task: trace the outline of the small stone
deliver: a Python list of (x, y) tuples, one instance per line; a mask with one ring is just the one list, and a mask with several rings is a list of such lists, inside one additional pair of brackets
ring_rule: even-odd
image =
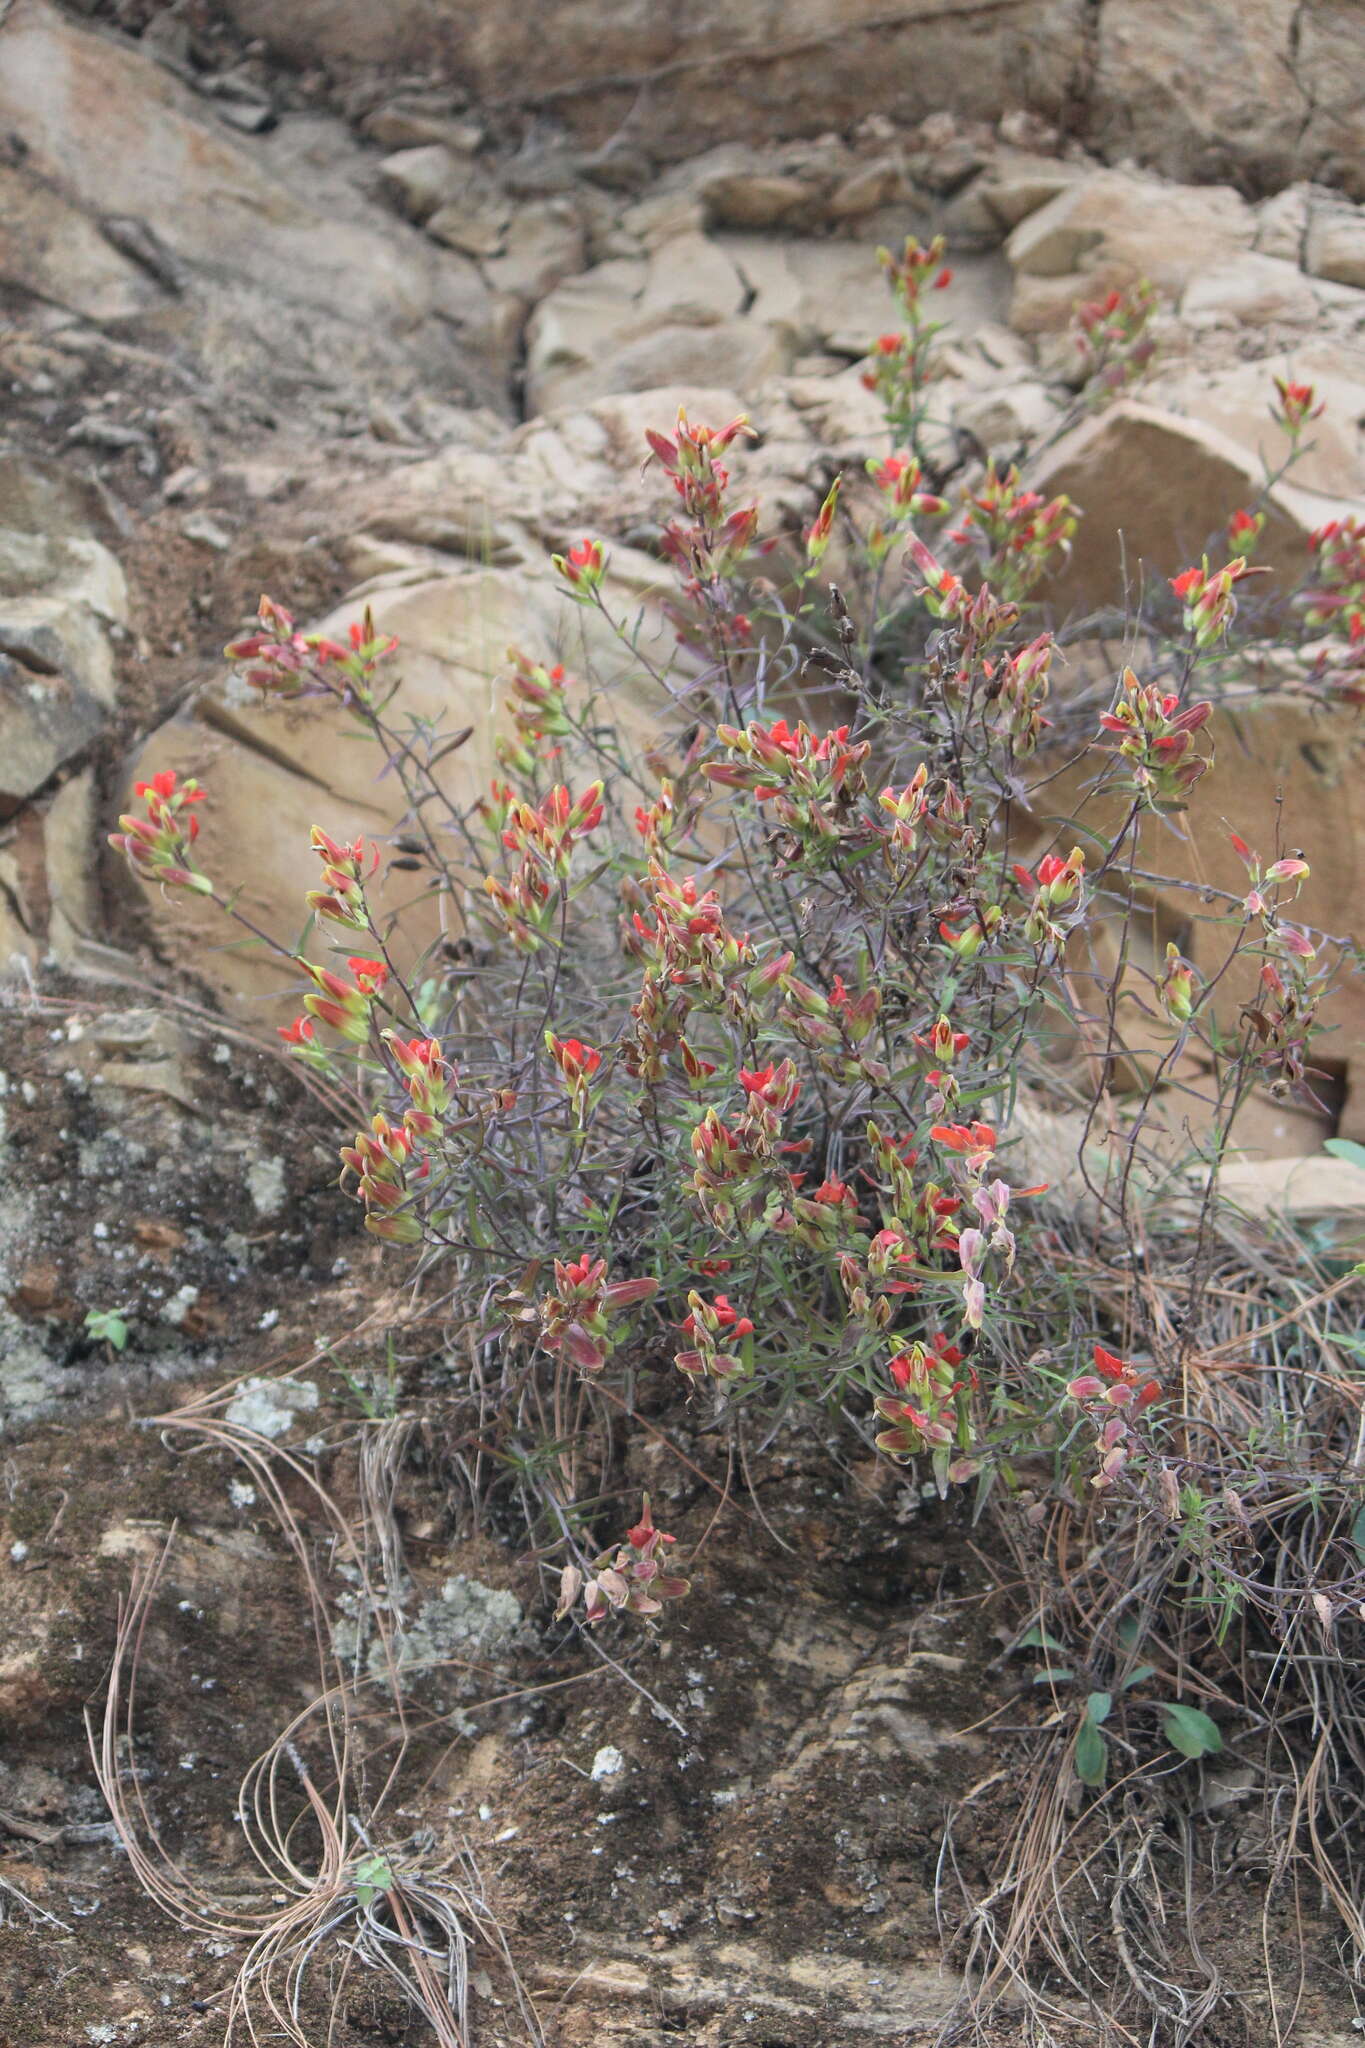
[(162, 487), (165, 498), (172, 503), (202, 496), (209, 488), (208, 480), (199, 469), (192, 464), (185, 464), (171, 473), (165, 480)]
[(621, 1751), (614, 1744), (603, 1745), (596, 1753), (591, 1766), (590, 1777), (596, 1783), (619, 1775), (625, 1770), (625, 1759)]
[(226, 552), (232, 547), (232, 536), (207, 513), (197, 513), (182, 521), (181, 530), (185, 537), (218, 552)]
[(277, 1380), (253, 1378), (243, 1384), (225, 1411), (225, 1419), (236, 1426), (273, 1440), (285, 1434), (293, 1424), (297, 1415), (316, 1411), (320, 1401), (319, 1389), (314, 1382), (285, 1379)]
[(503, 251), (511, 209), (506, 200), (491, 188), (485, 191), (470, 186), (457, 200), (438, 208), (426, 221), (426, 231), (435, 239), (454, 249), (473, 257), (495, 257)]
[(278, 126), (278, 117), (273, 108), (265, 104), (220, 100), (215, 103), (215, 109), (220, 119), (237, 130), (247, 133), (265, 133)]
[(1313, 206), (1308, 225), (1304, 266), (1311, 275), (1352, 287), (1365, 288), (1365, 208), (1328, 203)]
[(55, 1265), (44, 1261), (31, 1263), (24, 1268), (10, 1298), (14, 1305), (35, 1313), (40, 1313), (51, 1308), (59, 1296), (59, 1274)]
[(185, 1284), (162, 1307), (161, 1320), (175, 1327), (183, 1327), (192, 1310), (199, 1299), (200, 1290), (195, 1285)]
[(423, 224), (441, 207), (455, 200), (470, 177), (470, 167), (443, 144), (429, 144), (398, 151), (383, 160), (379, 166), (380, 179), (408, 217)]

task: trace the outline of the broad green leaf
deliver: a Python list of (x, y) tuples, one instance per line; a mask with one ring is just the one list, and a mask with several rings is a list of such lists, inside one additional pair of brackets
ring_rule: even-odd
[(1136, 1645), (1143, 1632), (1141, 1619), (1135, 1614), (1130, 1613), (1123, 1616), (1117, 1625), (1116, 1631), (1119, 1642), (1126, 1648), (1131, 1649)]
[(1093, 1720), (1087, 1715), (1082, 1721), (1078, 1732), (1074, 1754), (1074, 1764), (1077, 1776), (1083, 1784), (1093, 1787), (1102, 1786), (1107, 1776), (1108, 1754), (1106, 1740)]
[(1333, 1138), (1324, 1141), (1324, 1150), (1335, 1157), (1340, 1158), (1358, 1167), (1365, 1168), (1365, 1146), (1356, 1141), (1344, 1138)]
[(1087, 1720), (1097, 1726), (1107, 1719), (1112, 1707), (1112, 1694), (1107, 1691), (1093, 1691), (1088, 1695), (1085, 1705), (1084, 1712)]
[(1191, 1759), (1218, 1752), (1222, 1747), (1222, 1736), (1216, 1724), (1202, 1710), (1179, 1703), (1170, 1703), (1163, 1709), (1163, 1728), (1167, 1739), (1178, 1752)]
[(1035, 1685), (1051, 1683), (1066, 1683), (1075, 1681), (1076, 1673), (1068, 1668), (1045, 1668), (1034, 1675), (1033, 1681)]
[(1143, 1664), (1138, 1666), (1120, 1682), (1120, 1690), (1125, 1691), (1143, 1682), (1148, 1678), (1154, 1675), (1156, 1667), (1150, 1664)]

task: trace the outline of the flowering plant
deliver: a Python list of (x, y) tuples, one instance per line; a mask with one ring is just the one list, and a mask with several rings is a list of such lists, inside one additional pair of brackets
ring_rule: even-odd
[[(1076, 949), (1118, 873), (1140, 863), (1142, 834), (1188, 807), (1211, 767), (1212, 680), (1238, 622), (1246, 552), (1170, 575), (1183, 618), (1153, 676), (1122, 669), (1105, 700), (1063, 720), (1122, 809), (1112, 831), (1080, 825), (1041, 843), (1029, 813), (1031, 763), (1060, 739), (1052, 677), (1064, 653), (1038, 602), (1078, 531), (1079, 508), (1031, 489), (1018, 468), (987, 465), (964, 488), (959, 521), (931, 550), (917, 528), (949, 507), (921, 451), (944, 248), (912, 242), (883, 261), (906, 327), (872, 355), (895, 453), (869, 459), (859, 501), (831, 485), (803, 529), (798, 595), (848, 522), (851, 560), (875, 609), (891, 576), (903, 595), (862, 637), (845, 596), (799, 612), (824, 656), (794, 687), (793, 618), (771, 573), (760, 505), (734, 488), (730, 466), (753, 433), (746, 419), (649, 431), (645, 452), (670, 502), (660, 530), (687, 725), (639, 762), (601, 744), (602, 706), (548, 649), (509, 652), (501, 777), (433, 829), (430, 766), (387, 723), (393, 644), (367, 611), (342, 638), (306, 633), (272, 600), (228, 652), (262, 696), (327, 699), (403, 765), (400, 853), (479, 943), (449, 976), (428, 956), (418, 975), (398, 921), (375, 908), (384, 844), (315, 827), (309, 951), (277, 941), (303, 990), (283, 1045), (363, 1100), (367, 1119), (340, 1152), (344, 1183), (380, 1240), (421, 1249), (517, 1390), (508, 1413), (547, 1398), (559, 1417), (625, 1370), (670, 1373), (679, 1398), (733, 1407), (765, 1398), (832, 1406), (897, 1462), (924, 1458), (939, 1487), (1006, 1474), (1023, 1446), (1068, 1440), (1076, 1407), (1098, 1423), (1098, 1485), (1133, 1484), (1160, 1443), (1163, 1374), (1138, 1378), (1099, 1340), (1093, 1373), (1043, 1371), (1058, 1220), (1011, 1115), (1022, 1080), (1046, 1088), (1048, 1039), (1095, 1032), (1096, 1002), (1076, 982)], [(1238, 839), (1250, 886), (1232, 905), (1228, 959), (1254, 963), (1256, 988), (1231, 1025), (1214, 970), (1171, 943), (1149, 974), (1146, 1005), (1180, 1053), (1244, 1033), (1225, 1104), (1261, 1081), (1306, 1092), (1325, 973), (1319, 946), (1282, 909), (1309, 869), (1298, 855), (1259, 862)], [(113, 843), (143, 879), (241, 912), (194, 863), (201, 789), (166, 772), (143, 784)], [(1313, 537), (1318, 580), (1302, 601), (1305, 624), (1360, 638), (1360, 534), (1345, 520)], [(592, 1567), (589, 1618), (643, 1606), (664, 1542), (646, 1518), (613, 1563)], [(1143, 294), (1082, 312), (1093, 361), (1138, 365), (1151, 301)], [(553, 558), (567, 597), (600, 613), (632, 647), (631, 616), (612, 613), (609, 555), (594, 538)], [(573, 1458), (561, 1429), (538, 1482), (559, 1542), (573, 1529)], [(1111, 1114), (1118, 1233), (1134, 1232), (1134, 1151), (1150, 1099), (1130, 1132)], [(1093, 1064), (1103, 1078), (1123, 1050), (1114, 1001)], [(1260, 509), (1231, 515), (1230, 538), (1255, 546)], [(1314, 408), (1291, 389), (1281, 402), (1301, 425)]]

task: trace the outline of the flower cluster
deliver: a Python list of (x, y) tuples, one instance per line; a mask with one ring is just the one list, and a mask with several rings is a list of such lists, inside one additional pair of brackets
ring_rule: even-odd
[(716, 890), (701, 891), (694, 876), (677, 880), (659, 860), (650, 860), (643, 886), (629, 878), (629, 899), (635, 900), (624, 942), (626, 953), (645, 963), (640, 994), (631, 1011), (633, 1030), (622, 1051), (627, 1071), (654, 1085), (662, 1080), (672, 1055), (677, 1053), (688, 1079), (696, 1083), (715, 1069), (700, 1058), (687, 1039), (687, 1030), (693, 1010), (718, 1012), (737, 1022), (748, 1018), (751, 995), (772, 986), (790, 959), (780, 957), (773, 968), (756, 968), (750, 941), (731, 932)]
[(754, 1334), (754, 1326), (750, 1318), (739, 1313), (730, 1303), (726, 1294), (719, 1292), (709, 1304), (695, 1288), (688, 1293), (688, 1314), (680, 1326), (681, 1334), (690, 1341), (690, 1347), (675, 1354), (674, 1362), (681, 1371), (696, 1378), (711, 1377), (722, 1381), (745, 1371), (744, 1360), (729, 1347)]
[(569, 586), (570, 593), (578, 602), (595, 603), (597, 594), (606, 572), (607, 556), (600, 542), (585, 538), (569, 548), (565, 554), (555, 554), (552, 558), (553, 566)]
[(120, 832), (109, 836), (108, 844), (125, 857), (134, 874), (167, 888), (178, 887), (209, 896), (214, 892), (211, 880), (195, 867), (191, 849), (199, 833), (199, 821), (193, 809), (207, 794), (194, 777), (181, 784), (175, 770), (164, 770), (135, 785), (135, 795), (145, 803), (145, 817), (130, 813), (119, 816)]
[(878, 395), (895, 440), (919, 453), (919, 441), (926, 418), (926, 388), (932, 373), (932, 354), (935, 341), (945, 323), (929, 317), (927, 294), (945, 289), (952, 282), (952, 271), (943, 262), (947, 242), (939, 235), (926, 247), (913, 236), (907, 239), (899, 256), (884, 248), (878, 250), (878, 259), (905, 320), (905, 331), (880, 335), (871, 350), (868, 369), (862, 375), (863, 386)]
[(705, 764), (703, 773), (717, 785), (750, 791), (762, 805), (771, 805), (773, 816), (792, 837), (785, 858), (803, 864), (820, 863), (849, 833), (865, 832), (854, 819), (853, 806), (866, 787), (862, 770), (871, 750), (869, 741), (851, 742), (847, 724), (817, 737), (802, 721), (793, 728), (783, 718), (766, 727), (756, 722), (743, 729), (726, 724), (717, 725), (716, 736), (735, 759)]
[(557, 785), (537, 806), (501, 787), (493, 792), (501, 811), (499, 836), (502, 847), (520, 858), (507, 882), (490, 873), (483, 882), (498, 924), (519, 952), (534, 953), (551, 935), (567, 889), (575, 848), (602, 820), (603, 784), (598, 780), (576, 799), (564, 785)]
[(320, 888), (307, 892), (305, 901), (314, 915), (347, 928), (369, 933), (373, 928), (365, 894), (365, 884), (377, 871), (380, 861), (379, 848), (361, 837), (348, 844), (339, 844), (319, 827), (313, 826), (310, 837), (311, 847), (323, 860)]
[(500, 764), (510, 774), (530, 776), (540, 762), (558, 755), (559, 746), (542, 747), (542, 741), (560, 741), (574, 730), (568, 710), (568, 679), (562, 663), (546, 668), (515, 648), (508, 650), (512, 669), (510, 693), (506, 702), (515, 730), (515, 739), (498, 739), (497, 753)]
[[(1020, 863), (1013, 866), (1014, 878), (1031, 899), (1025, 925), (1025, 934), (1030, 943), (1056, 949), (1063, 944), (1067, 932), (1081, 912), (1085, 857), (1081, 848), (1074, 848), (1066, 860), (1051, 854), (1043, 857), (1035, 873)], [(1064, 923), (1060, 915), (1069, 912)]]
[(1051, 664), (1056, 650), (1054, 636), (1046, 631), (1022, 648), (999, 660), (983, 659), (984, 695), (992, 735), (1007, 746), (1013, 758), (1022, 761), (1033, 754), (1051, 721), (1042, 713), (1049, 696)]
[(1185, 630), (1191, 634), (1196, 648), (1203, 651), (1224, 635), (1236, 614), (1237, 606), (1233, 591), (1235, 585), (1245, 578), (1266, 572), (1249, 568), (1244, 557), (1237, 556), (1220, 570), (1210, 571), (1207, 556), (1199, 567), (1188, 568), (1170, 580), (1170, 586), (1182, 605), (1182, 622)]
[(878, 1417), (889, 1425), (875, 1439), (877, 1447), (900, 1464), (929, 1451), (941, 1483), (967, 1476), (970, 1468), (965, 1460), (956, 1465), (949, 1462), (953, 1446), (961, 1448), (971, 1441), (967, 1396), (977, 1383), (977, 1375), (969, 1367), (963, 1376), (964, 1352), (939, 1332), (926, 1342), (918, 1340), (896, 1351), (886, 1366), (897, 1392), (878, 1395), (873, 1403)]
[(343, 1187), (349, 1172), (357, 1177), (356, 1195), (365, 1208), (365, 1228), (386, 1241), (411, 1245), (421, 1242), (423, 1235), (421, 1220), (410, 1205), (413, 1192), (411, 1179), (426, 1177), (427, 1162), (415, 1160), (416, 1137), (405, 1124), (395, 1125), (381, 1112), (376, 1112), (367, 1131), (358, 1132), (352, 1144), (341, 1149)]
[(1315, 403), (1316, 394), (1314, 386), (1274, 376), (1276, 399), (1271, 406), (1272, 417), (1281, 425), (1296, 446), (1306, 427), (1326, 411), (1326, 400)]
[(1069, 554), (1080, 516), (1065, 493), (1046, 500), (1041, 493), (1023, 488), (1017, 467), (1012, 465), (1001, 475), (992, 463), (980, 485), (966, 496), (962, 524), (949, 535), (958, 544), (975, 550), (983, 577), (1002, 600), (1012, 603), (1022, 600), (1045, 575), (1055, 570)]
[(926, 488), (923, 467), (913, 456), (902, 452), (880, 459), (870, 458), (866, 464), (867, 472), (880, 496), (880, 510), (864, 541), (869, 558), (874, 567), (883, 562), (912, 519), (940, 517), (949, 511), (948, 500)]
[(542, 1300), (539, 1306), (540, 1338), (546, 1349), (590, 1376), (601, 1371), (615, 1344), (607, 1319), (628, 1307), (653, 1299), (660, 1286), (656, 1278), (641, 1278), (608, 1284), (606, 1260), (584, 1253), (572, 1261), (554, 1260), (556, 1291)]
[(1239, 507), (1232, 515), (1225, 530), (1225, 537), (1230, 556), (1247, 560), (1255, 550), (1267, 525), (1268, 515), (1264, 509), (1253, 513)]
[(352, 955), (347, 961), (354, 978), (349, 981), (333, 971), (301, 958), (298, 963), (314, 982), (314, 990), (304, 997), (303, 1006), (308, 1015), (327, 1025), (345, 1040), (358, 1045), (369, 1042), (372, 1006), (388, 977), (388, 969), (382, 961)]
[(1205, 700), (1182, 709), (1178, 693), (1162, 691), (1157, 685), (1141, 685), (1131, 669), (1124, 669), (1118, 701), (1098, 720), (1102, 730), (1119, 736), (1115, 751), (1125, 765), (1121, 784), (1152, 809), (1183, 809), (1193, 787), (1211, 765), (1212, 755), (1202, 756), (1194, 751), (1195, 735), (1207, 724), (1213, 705)]
[(1068, 1395), (1083, 1406), (1098, 1428), (1100, 1463), (1098, 1472), (1091, 1478), (1091, 1486), (1099, 1490), (1110, 1486), (1131, 1456), (1131, 1417), (1161, 1397), (1159, 1381), (1095, 1343), (1093, 1350), (1094, 1372), (1078, 1375), (1067, 1384)]
[(586, 1120), (589, 1097), (589, 1082), (602, 1066), (602, 1053), (576, 1038), (561, 1039), (548, 1026), (543, 1036), (546, 1048), (563, 1078), (576, 1119), (581, 1126)]
[(729, 603), (731, 582), (745, 565), (757, 542), (759, 512), (756, 503), (730, 510), (727, 498), (730, 472), (719, 459), (739, 438), (755, 438), (746, 416), (740, 414), (721, 429), (690, 423), (681, 408), (672, 437), (650, 429), (646, 434), (652, 458), (660, 463), (681, 503), (685, 520), (666, 522), (659, 537), (662, 550), (679, 575), (686, 605), (672, 614), (683, 645), (711, 648), (714, 644), (743, 644), (751, 630), (750, 621)]
[(1155, 353), (1156, 343), (1150, 329), (1159, 301), (1149, 281), (1143, 280), (1125, 289), (1111, 289), (1103, 298), (1076, 305), (1073, 332), (1079, 358), (1083, 396), (1089, 404), (1104, 404), (1141, 376)]
[(649, 1497), (644, 1494), (641, 1521), (627, 1532), (624, 1544), (598, 1558), (586, 1574), (576, 1565), (567, 1565), (562, 1572), (556, 1620), (569, 1615), (584, 1592), (584, 1621), (594, 1625), (611, 1612), (623, 1611), (648, 1619), (660, 1613), (664, 1602), (684, 1596), (690, 1590), (689, 1581), (666, 1572), (667, 1551), (677, 1539), (654, 1526)]
[(925, 580), (919, 594), (931, 616), (948, 624), (954, 631), (956, 662), (949, 662), (940, 656), (933, 665), (934, 678), (951, 695), (966, 690), (975, 664), (1020, 619), (1019, 604), (1013, 599), (1000, 597), (985, 581), (975, 593), (970, 592), (960, 577), (942, 566), (920, 537), (911, 534), (909, 548), (911, 559)]
[(1272, 1078), (1272, 1092), (1282, 1092), (1303, 1082), (1306, 1071), (1306, 1049), (1316, 1018), (1320, 991), (1315, 980), (1316, 949), (1301, 929), (1276, 922), (1268, 929), (1261, 948), (1263, 959), (1256, 996), (1242, 1011), (1243, 1018), (1254, 1037), (1256, 1056), (1263, 1073)]
[(396, 639), (377, 633), (370, 608), (366, 606), (362, 620), (350, 623), (345, 645), (321, 634), (302, 634), (291, 613), (265, 596), (259, 605), (260, 630), (227, 644), (225, 656), (238, 666), (246, 684), (264, 697), (288, 699), (324, 695), (369, 703), (372, 697), (375, 673), (380, 663), (396, 650)]
[(787, 1221), (793, 1189), (792, 1177), (778, 1159), (783, 1120), (796, 1101), (801, 1085), (793, 1061), (789, 1059), (760, 1070), (740, 1070), (739, 1078), (745, 1097), (744, 1109), (729, 1121), (712, 1105), (690, 1133), (695, 1168), (689, 1186), (699, 1210), (722, 1235), (752, 1235)]
[(1157, 997), (1170, 1021), (1181, 1029), (1191, 1021), (1199, 1000), (1198, 975), (1191, 962), (1185, 959), (1174, 942), (1167, 942), (1163, 969), (1157, 984)]
[[(368, 1130), (357, 1134), (352, 1144), (341, 1149), (343, 1187), (348, 1172), (357, 1176), (356, 1196), (364, 1205), (366, 1229), (388, 1241), (411, 1245), (423, 1241), (423, 1222), (414, 1205), (415, 1183), (428, 1180), (430, 1161), (421, 1148), (438, 1134), (450, 1135), (448, 1113), (456, 1090), (456, 1070), (443, 1057), (440, 1042), (431, 1038), (406, 1040), (390, 1028), (380, 1038), (410, 1104), (397, 1125), (382, 1113), (376, 1113)], [(300, 1018), (287, 1036), (297, 1043), (309, 1035), (308, 1019)], [(352, 961), (352, 969), (376, 968), (379, 963)], [(351, 1012), (338, 1004), (344, 1024), (350, 1022)], [(371, 979), (361, 971), (357, 983)], [(320, 1000), (309, 996), (306, 1005)]]
[(1353, 645), (1365, 642), (1365, 519), (1350, 516), (1326, 524), (1310, 535), (1309, 546), (1314, 558), (1309, 585), (1300, 599), (1306, 624), (1344, 634)]

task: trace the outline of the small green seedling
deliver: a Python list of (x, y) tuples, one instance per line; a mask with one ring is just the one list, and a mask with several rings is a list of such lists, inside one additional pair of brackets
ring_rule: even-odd
[(129, 1333), (127, 1321), (119, 1311), (113, 1310), (91, 1309), (85, 1314), (84, 1325), (86, 1331), (93, 1339), (107, 1343), (114, 1350), (121, 1353), (126, 1347)]
[(392, 1869), (387, 1859), (379, 1854), (370, 1854), (357, 1863), (352, 1872), (352, 1882), (358, 1904), (363, 1908), (368, 1907), (376, 1897), (391, 1890), (394, 1880)]

